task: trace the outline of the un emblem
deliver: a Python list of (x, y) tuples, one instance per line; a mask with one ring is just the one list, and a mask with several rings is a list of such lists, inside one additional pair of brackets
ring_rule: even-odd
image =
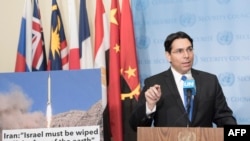
[(226, 72), (228, 73), (225, 73), (219, 74), (219, 79), (222, 86), (232, 86), (234, 84), (235, 78), (234, 74), (232, 73)]
[(138, 36), (140, 37), (136, 37), (135, 41), (136, 39), (136, 42), (137, 48), (142, 49), (147, 49), (150, 44), (150, 40), (151, 42), (150, 38), (149, 38), (146, 36)]
[(189, 27), (193, 26), (196, 22), (196, 16), (193, 14), (189, 14), (187, 13), (180, 16), (180, 24), (185, 27)]
[(219, 44), (224, 45), (230, 45), (232, 43), (233, 39), (233, 33), (229, 31), (222, 31), (224, 32), (219, 32), (217, 35), (217, 40)]
[(182, 131), (178, 133), (178, 141), (196, 141), (196, 133), (191, 131)]

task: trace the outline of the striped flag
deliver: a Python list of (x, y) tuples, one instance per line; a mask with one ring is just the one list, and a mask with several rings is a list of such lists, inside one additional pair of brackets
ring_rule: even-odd
[(118, 0), (112, 0), (111, 2), (110, 17), (110, 39), (109, 60), (109, 70), (108, 97), (108, 102), (110, 119), (109, 121), (110, 123), (111, 135), (114, 141), (123, 141), (122, 116), (121, 102), (121, 98), (120, 67), (120, 33), (119, 29), (120, 25), (120, 11), (119, 4)]
[(106, 108), (107, 102), (107, 97), (106, 70), (106, 52), (109, 48), (109, 31), (107, 23), (107, 18), (102, 0), (96, 0), (96, 6), (95, 25), (95, 36), (94, 55), (94, 66), (95, 68), (99, 68), (101, 69), (102, 83), (102, 92), (103, 108)]
[(80, 59), (80, 63), (81, 69), (93, 68), (94, 67), (93, 48), (91, 41), (89, 25), (88, 16), (86, 6), (86, 0), (80, 0), (80, 5), (79, 22), (79, 41)]
[(33, 9), (32, 5), (31, 0), (25, 0), (25, 2), (23, 14), (21, 22), (21, 25), (19, 39), (17, 53), (15, 68), (15, 72), (28, 72), (32, 71), (31, 64), (32, 60), (31, 56), (32, 50), (32, 13)]
[(107, 58), (106, 53), (108, 53), (109, 45), (109, 33), (107, 16), (106, 14), (102, 0), (96, 0), (95, 27), (94, 55), (94, 67), (96, 68), (100, 68), (101, 70), (102, 91), (102, 96), (103, 116), (104, 136), (104, 140), (110, 140), (109, 137), (109, 133), (107, 129), (108, 125), (107, 126), (108, 119), (106, 115), (107, 113), (107, 82), (106, 77), (107, 79), (107, 72), (106, 74), (107, 69), (106, 62)]
[(69, 20), (69, 32), (70, 30), (69, 37), (69, 45), (68, 43), (69, 49), (69, 69), (71, 70), (76, 69), (80, 69), (80, 63), (79, 50), (79, 46), (78, 29), (77, 18), (76, 11), (75, 0), (68, 0), (68, 4)]
[(42, 71), (47, 70), (47, 63), (45, 47), (44, 42), (43, 30), (41, 21), (40, 10), (38, 5), (38, 1), (36, 0), (34, 0), (34, 8), (33, 12), (32, 27), (32, 71)]
[(68, 52), (67, 43), (64, 31), (64, 29), (63, 25), (59, 8), (56, 0), (52, 0), (52, 4), (51, 23), (50, 40), (49, 57), (47, 70), (68, 70)]
[(43, 33), (41, 21), (40, 11), (37, 0), (34, 0), (33, 5), (32, 4), (31, 0), (26, 0), (25, 3), (24, 10), (22, 18), (20, 34), (18, 46), (18, 50), (16, 59), (15, 72), (22, 72), (41, 71), (46, 70), (46, 55), (44, 43)]
[(133, 19), (130, 6), (130, 0), (123, 0), (122, 3), (121, 20), (120, 35), (121, 55), (120, 53), (121, 71), (122, 79), (121, 84), (121, 94), (123, 118), (123, 124), (124, 134), (123, 132), (124, 141), (136, 141), (136, 132), (133, 131), (129, 125), (129, 119), (137, 101), (138, 97), (140, 93), (139, 68), (138, 70), (137, 58), (135, 42), (134, 31), (133, 23)]

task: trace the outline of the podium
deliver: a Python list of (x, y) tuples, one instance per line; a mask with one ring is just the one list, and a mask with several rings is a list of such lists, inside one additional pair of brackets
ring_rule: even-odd
[(198, 127), (138, 127), (137, 130), (137, 141), (223, 141), (224, 139), (224, 129), (222, 128), (212, 128), (206, 127), (208, 128)]

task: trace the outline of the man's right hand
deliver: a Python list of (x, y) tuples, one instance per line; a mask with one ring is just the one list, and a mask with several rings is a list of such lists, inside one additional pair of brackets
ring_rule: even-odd
[(156, 84), (155, 85), (150, 87), (145, 93), (146, 103), (147, 101), (148, 107), (150, 110), (154, 110), (152, 109), (154, 108), (156, 104), (159, 100), (161, 96), (161, 90), (160, 85)]

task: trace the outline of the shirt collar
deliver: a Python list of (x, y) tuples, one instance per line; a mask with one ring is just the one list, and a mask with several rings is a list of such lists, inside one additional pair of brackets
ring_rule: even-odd
[[(178, 72), (172, 67), (171, 66), (172, 73), (173, 71), (174, 78), (176, 82), (181, 81), (181, 78), (183, 74), (181, 74)], [(191, 70), (190, 70), (185, 74), (184, 74), (188, 79), (192, 79)]]

